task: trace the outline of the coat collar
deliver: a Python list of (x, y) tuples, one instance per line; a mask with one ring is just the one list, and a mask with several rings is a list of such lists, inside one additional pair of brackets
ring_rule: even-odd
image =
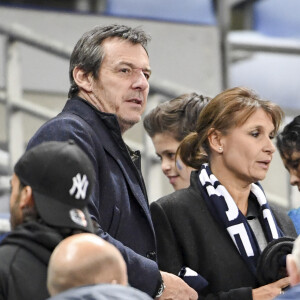
[[(96, 133), (98, 135), (105, 140), (105, 144), (103, 146), (112, 156), (115, 159), (122, 170), (133, 193), (147, 215), (148, 207), (148, 200), (145, 185), (142, 176), (140, 167), (141, 163), (140, 151), (132, 151), (125, 143), (122, 137), (120, 127), (117, 118), (115, 114), (107, 113), (100, 111), (94, 106), (87, 101), (80, 97), (76, 96), (68, 100), (62, 112), (72, 112), (87, 122)], [(123, 158), (131, 166), (129, 171), (133, 170), (134, 174), (138, 180), (142, 189), (138, 188), (132, 181), (128, 174), (128, 170), (124, 167)], [(105, 126), (105, 128), (99, 124), (99, 119)], [(120, 148), (123, 154), (121, 159), (119, 150)], [(99, 117), (98, 118), (94, 116), (95, 114)], [(145, 202), (141, 199), (147, 200)]]

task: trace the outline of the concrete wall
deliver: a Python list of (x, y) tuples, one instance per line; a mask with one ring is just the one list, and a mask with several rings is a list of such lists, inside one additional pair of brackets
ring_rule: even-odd
[[(149, 47), (149, 51), (153, 76), (157, 80), (166, 80), (212, 96), (220, 90), (220, 57), (218, 49), (218, 32), (214, 26), (187, 25), (130, 19), (111, 18), (99, 15), (69, 14), (40, 11), (6, 8), (0, 6), (0, 24), (19, 24), (48, 39), (53, 39), (63, 43), (68, 47), (72, 48), (83, 33), (95, 26), (114, 23), (123, 23), (134, 27), (140, 26), (153, 37)], [(68, 88), (68, 62), (40, 52), (27, 46), (22, 46), (22, 62), (24, 77), (24, 88), (29, 89), (56, 92), (66, 92)], [(4, 66), (2, 47), (0, 48), (0, 65)], [(0, 80), (0, 86), (4, 85), (4, 75), (1, 71)], [(0, 40), (0, 47), (4, 44)]]

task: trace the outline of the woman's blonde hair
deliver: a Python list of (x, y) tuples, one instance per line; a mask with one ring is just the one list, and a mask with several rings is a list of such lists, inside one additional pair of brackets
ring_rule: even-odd
[(224, 91), (211, 100), (202, 110), (198, 118), (195, 131), (186, 136), (179, 146), (176, 154), (180, 156), (183, 163), (195, 169), (199, 169), (204, 162), (209, 162), (210, 152), (208, 137), (211, 133), (211, 129), (220, 131), (224, 135), (226, 135), (229, 129), (240, 126), (245, 123), (250, 116), (260, 108), (264, 110), (272, 119), (275, 134), (277, 133), (283, 116), (283, 111), (279, 106), (272, 102), (263, 100), (250, 89), (243, 87), (235, 87)]

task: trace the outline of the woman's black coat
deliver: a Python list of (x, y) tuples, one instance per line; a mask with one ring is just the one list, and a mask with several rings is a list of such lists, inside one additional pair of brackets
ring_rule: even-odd
[[(209, 284), (202, 292), (203, 299), (237, 299), (242, 300), (252, 299), (252, 288), (258, 287), (257, 280), (240, 255), (231, 238), (224, 227), (219, 224), (210, 213), (197, 185), (200, 183), (196, 172), (192, 172), (191, 179), (191, 186), (186, 189), (177, 191), (164, 197), (157, 201), (152, 203), (150, 208), (157, 237), (158, 253), (158, 263), (161, 270), (170, 272), (177, 275), (182, 266), (187, 266), (201, 275), (207, 280)], [(279, 226), (286, 236), (297, 237), (293, 224), (285, 212), (273, 206), (271, 206), (274, 215)]]

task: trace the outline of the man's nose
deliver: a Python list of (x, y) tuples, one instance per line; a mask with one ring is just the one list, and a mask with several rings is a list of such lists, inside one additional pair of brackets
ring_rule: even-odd
[(135, 69), (134, 76), (134, 80), (133, 85), (132, 85), (134, 89), (139, 89), (144, 90), (149, 88), (149, 84), (148, 80), (145, 75), (142, 69)]

